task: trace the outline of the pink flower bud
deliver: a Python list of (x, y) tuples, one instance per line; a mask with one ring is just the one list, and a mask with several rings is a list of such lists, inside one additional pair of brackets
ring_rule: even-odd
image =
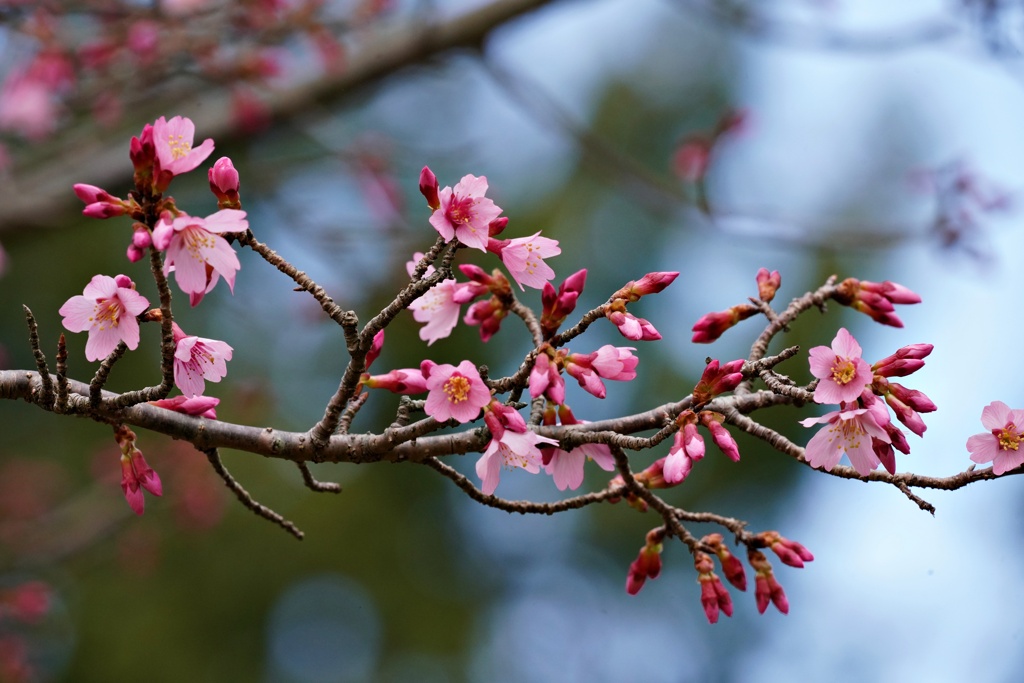
[(661, 292), (671, 284), (678, 276), (679, 272), (653, 272), (646, 275), (637, 281), (631, 281), (618, 290), (612, 297), (624, 299), (629, 302), (634, 302), (646, 295)]
[(420, 173), (419, 186), (420, 191), (427, 201), (428, 207), (433, 210), (437, 210), (440, 206), (439, 191), (439, 184), (436, 175), (425, 165)]
[(758, 313), (758, 309), (750, 304), (740, 304), (725, 311), (709, 313), (702, 316), (692, 328), (694, 334), (692, 339), (693, 343), (709, 343), (718, 339), (725, 331), (739, 322)]
[(218, 199), (218, 207), (222, 209), (241, 209), (239, 192), (240, 186), (239, 175), (230, 158), (221, 156), (208, 171), (208, 178), (210, 189)]
[(709, 430), (716, 445), (725, 455), (735, 462), (740, 461), (740, 455), (738, 451), (738, 446), (728, 430), (721, 424), (722, 416), (712, 411), (702, 411), (700, 415), (701, 423), (705, 425)]
[(839, 284), (833, 297), (840, 304), (849, 306), (868, 315), (878, 323), (900, 328), (904, 324), (894, 312), (894, 304), (912, 304), (921, 302), (921, 297), (904, 286), (888, 281), (876, 283), (849, 278)]
[(488, 225), (488, 233), (489, 237), (495, 237), (501, 233), (505, 228), (509, 221), (509, 217), (498, 217), (490, 222)]
[(933, 349), (933, 345), (920, 343), (906, 346), (898, 350), (893, 354), (877, 362), (872, 366), (872, 370), (875, 375), (885, 377), (906, 376), (925, 366), (923, 359), (929, 355)]
[(380, 355), (385, 339), (385, 330), (382, 329), (375, 334), (365, 358), (364, 368), (368, 370), (371, 365)]
[(184, 396), (177, 396), (172, 398), (149, 402), (155, 406), (193, 416), (199, 416), (211, 419), (217, 419), (215, 408), (221, 400), (215, 397), (199, 396), (188, 397)]
[(769, 272), (766, 268), (760, 268), (756, 277), (760, 299), (766, 303), (771, 302), (781, 284), (781, 277), (778, 271), (773, 271)]
[(626, 590), (631, 596), (638, 593), (648, 578), (653, 579), (659, 575), (662, 567), (661, 559), (662, 543), (665, 531), (661, 528), (650, 530), (646, 537), (645, 545), (640, 551), (637, 558), (630, 565), (627, 577)]
[(738, 359), (721, 366), (718, 360), (714, 358), (705, 367), (701, 379), (695, 387), (693, 393), (694, 406), (704, 405), (719, 394), (735, 389), (743, 380), (742, 368), (744, 363), (743, 359)]

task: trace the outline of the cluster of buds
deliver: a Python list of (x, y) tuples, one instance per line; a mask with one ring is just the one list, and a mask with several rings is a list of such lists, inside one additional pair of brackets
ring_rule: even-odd
[(661, 339), (661, 335), (647, 319), (637, 317), (627, 311), (626, 305), (637, 301), (643, 296), (664, 291), (678, 276), (679, 272), (652, 272), (636, 281), (631, 281), (614, 293), (604, 308), (604, 316), (614, 324), (624, 337), (637, 341), (653, 341)]
[(626, 590), (631, 595), (636, 595), (641, 589), (647, 579), (654, 579), (658, 577), (662, 568), (661, 555), (665, 533), (664, 527), (658, 527), (649, 531), (646, 536), (645, 545), (641, 548), (637, 557), (630, 565), (627, 575)]
[(115, 438), (121, 450), (122, 481), (121, 486), (126, 500), (133, 511), (140, 516), (144, 511), (144, 490), (155, 496), (162, 496), (163, 491), (160, 477), (148, 464), (144, 458), (142, 452), (136, 447), (136, 434), (125, 425), (119, 424), (114, 427)]
[(701, 411), (698, 415), (687, 409), (677, 417), (676, 423), (679, 429), (674, 436), (674, 441), (663, 466), (663, 476), (669, 484), (674, 485), (683, 482), (692, 470), (693, 465), (705, 456), (705, 443), (697, 428), (698, 422), (709, 430), (717, 447), (734, 462), (738, 462), (740, 458), (737, 445), (731, 434), (722, 424), (724, 416), (713, 411)]
[(552, 283), (546, 283), (542, 289), (542, 313), (540, 322), (543, 338), (547, 340), (554, 336), (564, 321), (575, 309), (579, 297), (583, 290), (586, 280), (587, 270), (583, 269), (575, 273), (564, 280), (556, 291)]
[(834, 299), (838, 302), (868, 315), (877, 322), (902, 329), (903, 323), (895, 313), (895, 304), (914, 304), (922, 302), (920, 296), (904, 286), (888, 281), (878, 283), (848, 278), (837, 285)]

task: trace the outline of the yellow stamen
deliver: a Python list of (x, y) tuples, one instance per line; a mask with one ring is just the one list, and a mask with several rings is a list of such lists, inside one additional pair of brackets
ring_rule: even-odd
[(453, 375), (450, 379), (445, 382), (443, 386), (443, 390), (448, 399), (452, 403), (460, 403), (468, 399), (471, 386), (468, 379), (460, 375)]
[(854, 363), (847, 359), (842, 359), (837, 356), (836, 362), (832, 367), (832, 379), (838, 384), (845, 385), (852, 381), (856, 374), (856, 367)]

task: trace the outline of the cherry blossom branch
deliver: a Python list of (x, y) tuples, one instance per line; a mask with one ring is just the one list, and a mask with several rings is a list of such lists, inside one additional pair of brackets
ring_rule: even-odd
[(321, 482), (314, 477), (307, 464), (300, 461), (297, 465), (306, 486), (314, 491), (320, 492), (341, 493), (342, 489), (340, 484), (333, 482)]

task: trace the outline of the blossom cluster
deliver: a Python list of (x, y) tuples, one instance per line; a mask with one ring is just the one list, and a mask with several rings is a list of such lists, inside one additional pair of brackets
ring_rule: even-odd
[[(508, 317), (521, 319), (533, 340), (518, 370), (503, 380), (491, 380), (485, 368), (466, 358), (455, 364), (422, 360), (418, 366), (374, 372), (384, 349), (386, 324), (364, 330), (356, 349), (345, 395), (352, 417), (374, 389), (424, 399), (403, 401), (404, 408), (426, 413), (417, 428), (426, 433), (475, 423), (477, 489), (460, 474), (457, 483), (483, 502), (510, 504), (495, 496), (503, 472), (546, 473), (560, 492), (581, 488), (589, 462), (614, 475), (597, 497), (612, 502), (623, 499), (640, 512), (655, 508), (666, 524), (651, 530), (627, 574), (626, 590), (633, 595), (660, 574), (665, 538), (675, 535), (690, 547), (705, 616), (712, 623), (733, 613), (732, 597), (715, 570), (736, 590), (747, 590), (746, 569), (717, 533), (697, 539), (678, 527), (682, 514), (649, 492), (683, 485), (706, 454), (706, 437), (731, 461), (740, 462), (739, 445), (727, 425), (754, 433), (738, 409), (758, 377), (770, 388), (758, 397), (836, 406), (836, 410), (800, 421), (806, 427), (822, 425), (802, 451), (802, 462), (830, 472), (845, 455), (858, 475), (865, 478), (880, 466), (895, 474), (896, 452), (911, 453), (904, 429), (922, 437), (927, 428), (921, 415), (937, 410), (928, 396), (897, 381), (923, 368), (934, 347), (925, 343), (910, 344), (870, 365), (860, 345), (846, 328), (839, 329), (830, 346), (816, 346), (807, 353), (812, 382), (803, 387), (769, 368), (796, 353), (795, 347), (771, 360), (755, 347), (748, 359), (707, 359), (699, 380), (682, 400), (659, 408), (657, 435), (624, 441), (606, 431), (588, 431), (570, 406), (571, 377), (584, 393), (604, 400), (610, 391), (608, 382), (630, 382), (638, 376), (638, 346), (582, 346), (578, 338), (592, 324), (605, 320), (630, 342), (661, 340), (660, 331), (630, 308), (645, 296), (661, 293), (679, 277), (678, 271), (651, 272), (622, 286), (570, 327), (563, 329), (585, 292), (587, 269), (577, 270), (556, 286), (548, 260), (562, 253), (558, 241), (539, 234), (501, 238), (511, 222), (491, 197), (486, 177), (466, 174), (453, 186), (442, 187), (432, 170), (423, 167), (418, 185), (430, 211), (426, 221), (439, 236), (433, 249), (415, 253), (406, 266), (409, 284), (379, 319), (408, 308), (427, 347), (450, 336), (459, 322), (478, 327), (482, 342), (492, 340)], [(69, 298), (59, 310), (68, 331), (87, 332), (86, 360), (103, 362), (105, 371), (126, 351), (142, 345), (141, 323), (158, 323), (162, 330), (164, 373), (182, 393), (170, 398), (162, 387), (154, 406), (213, 420), (219, 400), (205, 395), (208, 383), (223, 380), (234, 351), (226, 342), (187, 334), (173, 318), (167, 299), (169, 274), (194, 307), (223, 279), (232, 292), (240, 263), (230, 240), (255, 247), (239, 192), (240, 178), (230, 159), (222, 157), (208, 169), (208, 183), (219, 208), (205, 217), (190, 216), (166, 193), (175, 177), (196, 170), (214, 151), (212, 139), (194, 146), (195, 126), (187, 118), (159, 119), (132, 139), (128, 153), (134, 167), (134, 186), (125, 200), (93, 185), (75, 185), (86, 215), (101, 220), (124, 216), (132, 221), (127, 257), (132, 264), (148, 256), (162, 306), (154, 308), (128, 275), (94, 275), (80, 295)], [(788, 613), (788, 601), (763, 550), (771, 550), (784, 565), (800, 568), (815, 558), (805, 547), (772, 531), (751, 533), (739, 522), (722, 524), (747, 548), (747, 563), (754, 571), (754, 597), (760, 613), (770, 605)], [(804, 300), (804, 309), (831, 299), (888, 326), (903, 327), (894, 307), (921, 302), (916, 293), (898, 283), (832, 279)], [(976, 463), (992, 462), (996, 476), (1023, 465), (1024, 412), (995, 401), (981, 413), (987, 433), (971, 436), (966, 445)], [(798, 301), (780, 315), (770, 306), (782, 284), (779, 272), (761, 268), (756, 275), (757, 296), (731, 308), (702, 316), (693, 327), (693, 342), (710, 343), (744, 319), (763, 314), (777, 330), (786, 327)], [(162, 496), (163, 484), (138, 447), (136, 434), (124, 424), (115, 424), (125, 498), (132, 510), (142, 515), (146, 494)], [(623, 451), (654, 447), (672, 437), (666, 453), (635, 473)], [(504, 268), (452, 262), (463, 248), (497, 257)], [(512, 286), (541, 290), (539, 316), (520, 302)], [(791, 444), (794, 457), (801, 460), (800, 448)]]
[[(203, 218), (189, 215), (176, 206), (173, 198), (164, 194), (175, 177), (193, 171), (214, 152), (211, 138), (194, 147), (195, 127), (192, 121), (179, 115), (168, 120), (164, 116), (145, 126), (140, 135), (131, 139), (129, 155), (134, 167), (134, 189), (125, 200), (93, 185), (75, 184), (74, 193), (86, 204), (82, 214), (99, 220), (125, 216), (133, 220), (127, 255), (129, 262), (138, 262), (150, 251), (165, 278), (173, 271), (176, 283), (196, 307), (222, 277), (232, 291), (240, 262), (225, 236), (249, 230), (245, 212), (240, 209), (239, 177), (230, 159), (222, 156), (208, 171), (209, 187), (218, 201), (219, 210)], [(140, 343), (140, 322), (163, 322), (166, 312), (160, 308), (149, 309), (149, 299), (136, 291), (136, 284), (125, 273), (112, 277), (98, 273), (84, 288), (82, 295), (70, 297), (60, 309), (65, 328), (72, 332), (87, 332), (86, 357), (90, 362), (108, 359), (122, 343), (127, 350), (136, 350)], [(234, 349), (225, 342), (187, 334), (174, 320), (170, 321), (173, 349), (173, 381), (183, 395), (154, 401), (155, 406), (214, 419), (218, 399), (204, 395), (207, 381), (218, 382), (225, 376)], [(123, 488), (127, 501), (135, 512), (142, 514), (142, 489), (159, 496), (162, 491), (159, 479), (143, 458), (132, 437), (118, 440), (122, 450)]]

